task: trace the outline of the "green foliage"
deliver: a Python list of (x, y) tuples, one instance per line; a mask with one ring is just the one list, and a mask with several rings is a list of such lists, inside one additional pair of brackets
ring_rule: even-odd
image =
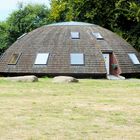
[(50, 20), (54, 22), (63, 21), (65, 20), (65, 16), (66, 4), (68, 3), (64, 2), (62, 3), (61, 1), (57, 0), (52, 0), (51, 3), (50, 19)]
[(12, 13), (8, 19), (7, 22), (9, 25), (9, 44), (11, 44), (20, 36), (24, 33), (27, 32), (29, 32), (39, 27), (48, 23), (48, 17), (49, 11), (47, 7), (43, 5), (36, 4), (32, 5), (30, 4), (24, 7), (21, 6), (20, 9)]
[(23, 6), (23, 3), (19, 3), (18, 8), (19, 6), (19, 9), (13, 12), (5, 22), (1, 22), (0, 25), (0, 54), (13, 43), (15, 42), (18, 37), (27, 32), (29, 32), (41, 26), (49, 23), (48, 17), (49, 15), (49, 10), (45, 5), (35, 4), (29, 4), (25, 6)]
[(115, 9), (112, 14), (114, 15), (114, 18), (112, 18), (111, 29), (116, 32), (120, 32), (122, 37), (127, 40), (127, 41), (131, 43), (131, 45), (135, 47), (138, 50), (140, 50), (140, 6), (137, 2), (124, 0), (119, 0), (116, 4)]
[[(55, 21), (68, 21), (73, 20), (80, 21), (84, 21), (98, 24), (102, 26), (106, 26), (110, 23), (108, 22), (110, 15), (110, 11), (114, 9), (116, 0), (101, 1), (97, 0), (77, 0), (52, 0), (51, 5), (51, 15)], [(60, 9), (61, 6), (63, 6), (64, 7)], [(58, 9), (60, 10), (57, 10)]]
[(3, 54), (4, 51), (7, 47), (8, 36), (8, 32), (7, 31), (8, 27), (6, 22), (0, 22), (0, 56), (2, 52)]

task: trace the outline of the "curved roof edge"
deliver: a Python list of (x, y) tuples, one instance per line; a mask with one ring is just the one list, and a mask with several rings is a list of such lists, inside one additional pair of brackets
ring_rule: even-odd
[(69, 22), (63, 22), (55, 23), (47, 25), (48, 26), (77, 26), (81, 25), (79, 26), (84, 25), (89, 25), (87, 26), (92, 25), (97, 26), (95, 25), (90, 23), (80, 22), (71, 21)]

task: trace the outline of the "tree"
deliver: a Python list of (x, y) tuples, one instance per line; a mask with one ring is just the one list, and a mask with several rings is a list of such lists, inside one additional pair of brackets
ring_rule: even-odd
[(4, 22), (0, 22), (0, 54), (4, 52), (4, 50), (8, 48), (13, 42), (15, 42), (18, 37), (27, 32), (29, 32), (43, 25), (48, 24), (50, 23), (49, 18), (49, 11), (50, 11), (45, 5), (35, 4), (30, 4), (23, 6), (23, 3), (19, 3), (18, 7), (19, 9), (11, 13), (11, 14), (8, 19)]
[(24, 7), (20, 3), (19, 9), (16, 11), (15, 11), (12, 13), (11, 14), (7, 21), (6, 21), (9, 26), (8, 34), (9, 34), (8, 40), (8, 44), (11, 45), (18, 37), (27, 32), (29, 32), (41, 26), (49, 23), (48, 18), (49, 13), (49, 9), (44, 5), (36, 4), (29, 4)]
[(0, 22), (0, 56), (2, 54), (7, 47), (8, 45), (8, 31), (7, 33), (8, 27), (6, 22)]
[(116, 0), (110, 0), (106, 1), (100, 0), (85, 0), (52, 0), (51, 5), (51, 13), (50, 11), (51, 16), (54, 21), (68, 21), (73, 20), (80, 21), (84, 21), (92, 23), (95, 23), (104, 27), (109, 27), (110, 13), (113, 9), (114, 11), (115, 5)]
[(116, 4), (115, 10), (113, 12), (114, 18), (112, 18), (111, 29), (119, 34), (131, 44), (138, 50), (140, 50), (140, 4), (132, 0), (131, 1), (123, 0), (119, 0)]

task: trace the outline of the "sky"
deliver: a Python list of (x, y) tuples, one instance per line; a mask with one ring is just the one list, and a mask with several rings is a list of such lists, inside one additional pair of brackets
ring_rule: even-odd
[(6, 20), (6, 18), (10, 15), (8, 14), (13, 13), (11, 12), (15, 10), (18, 8), (17, 4), (18, 6), (18, 2), (23, 2), (24, 4), (33, 3), (45, 4), (45, 5), (49, 6), (49, 0), (2, 0), (0, 3), (0, 21), (2, 21)]

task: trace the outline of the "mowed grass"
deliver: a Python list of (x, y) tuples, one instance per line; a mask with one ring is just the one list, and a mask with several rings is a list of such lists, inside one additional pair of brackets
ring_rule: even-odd
[(52, 79), (44, 78), (40, 78), (39, 82), (33, 83), (23, 83), (9, 82), (2, 79), (4, 78), (0, 78), (0, 140), (139, 140), (140, 138), (140, 80), (136, 79), (132, 80), (116, 81), (102, 80), (82, 79), (79, 83), (67, 84), (58, 84), (52, 83)]

